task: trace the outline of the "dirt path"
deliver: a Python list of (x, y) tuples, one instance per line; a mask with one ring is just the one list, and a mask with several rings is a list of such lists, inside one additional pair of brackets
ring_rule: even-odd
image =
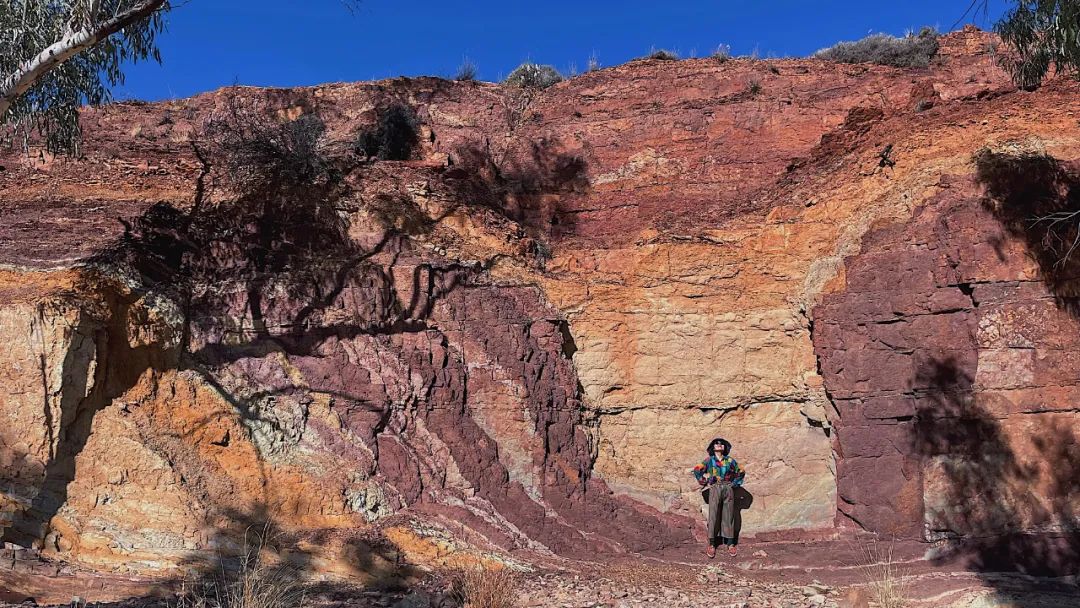
[[(627, 556), (605, 563), (560, 561), (520, 575), (516, 606), (523, 608), (718, 608), (723, 607), (800, 608), (804, 607), (869, 608), (876, 605), (873, 584), (858, 561), (861, 548), (849, 543), (820, 541), (803, 543), (781, 542), (744, 544), (738, 558), (719, 557), (710, 561), (694, 546), (680, 560), (675, 557)], [(1080, 606), (1080, 591), (1074, 579), (1038, 579), (1016, 574), (975, 574), (933, 564), (915, 555), (916, 546), (892, 545), (892, 580), (901, 590), (907, 608), (954, 606), (968, 608), (1006, 607), (1041, 608)], [(39, 566), (22, 572), (0, 571), (0, 606), (22, 605), (31, 596), (40, 605), (70, 605), (76, 596), (84, 602), (115, 608), (163, 608), (176, 603), (162, 599), (163, 588), (153, 581)], [(449, 608), (459, 606), (448, 593), (446, 578), (434, 575), (419, 579), (411, 589), (367, 589), (339, 584), (317, 583), (308, 590), (307, 603), (312, 608)], [(119, 599), (123, 594), (145, 594), (157, 596), (130, 600)]]

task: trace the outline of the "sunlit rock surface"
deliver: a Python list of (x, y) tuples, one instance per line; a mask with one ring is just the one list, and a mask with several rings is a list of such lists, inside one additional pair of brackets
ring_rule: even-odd
[[(701, 499), (689, 471), (713, 436), (732, 440), (753, 501), (742, 515), (743, 535), (826, 534), (853, 527), (924, 542), (1028, 532), (1024, 546), (1065, 561), (1074, 549), (1035, 534), (1063, 537), (1076, 523), (1075, 371), (1076, 319), (1044, 280), (1025, 243), (986, 206), (970, 160), (977, 150), (1026, 143), (1067, 164), (1080, 159), (1077, 86), (1062, 80), (1033, 93), (1016, 92), (986, 52), (987, 35), (969, 30), (947, 36), (932, 68), (908, 70), (807, 60), (641, 61), (588, 73), (538, 93), (427, 78), (282, 90), (231, 88), (181, 101), (111, 106), (85, 111), (86, 157), (76, 160), (3, 155), (0, 240), (0, 498), (4, 539), (88, 566), (146, 573), (201, 566), (242, 545), (244, 532), (271, 519), (293, 548), (288, 558), (325, 573), (371, 575), (392, 558), (369, 534), (377, 528), (398, 547), (436, 561), (449, 553), (422, 545), (412, 521), (428, 523), (476, 545), (571, 556), (660, 551), (702, 539)], [(313, 112), (326, 121), (326, 153), (342, 155), (388, 99), (412, 106), (422, 126), (415, 160), (353, 164), (344, 179), (350, 191), (340, 209), (353, 259), (306, 269), (302, 285), (285, 275), (205, 286), (189, 307), (123, 257), (125, 222), (153, 223), (164, 205), (190, 210), (202, 168), (190, 142), (205, 121), (234, 103), (255, 103), (285, 120)], [(226, 176), (211, 185), (208, 206), (231, 200)], [(220, 271), (244, 262), (224, 248), (210, 256)]]

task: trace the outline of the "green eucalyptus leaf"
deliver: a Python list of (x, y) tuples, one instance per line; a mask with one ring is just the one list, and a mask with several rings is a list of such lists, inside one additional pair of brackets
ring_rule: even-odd
[[(111, 101), (110, 87), (123, 83), (123, 67), (126, 62), (150, 59), (160, 62), (160, 54), (156, 45), (156, 36), (163, 30), (164, 22), (160, 11), (130, 25), (44, 74), (28, 91), (15, 100), (0, 120), (7, 128), (7, 136), (17, 136), (25, 141), (32, 134), (39, 134), (49, 152), (77, 153), (81, 132), (77, 109), (83, 105), (98, 105)], [(18, 71), (20, 67), (72, 31), (95, 26), (142, 3), (142, 0), (9, 0), (0, 4), (0, 78), (6, 78)], [(161, 10), (169, 10), (167, 1)]]

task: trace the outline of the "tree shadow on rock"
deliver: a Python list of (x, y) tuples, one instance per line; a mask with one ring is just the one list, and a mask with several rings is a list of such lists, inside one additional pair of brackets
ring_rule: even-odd
[[(483, 265), (426, 259), (410, 249), (409, 232), (430, 230), (436, 222), (402, 197), (381, 197), (370, 211), (388, 223), (373, 240), (354, 239), (346, 210), (352, 202), (346, 161), (325, 157), (320, 123), (314, 115), (285, 120), (273, 112), (230, 108), (194, 150), (203, 165), (190, 209), (161, 204), (127, 223), (122, 241), (93, 261), (129, 277), (139, 295), (170, 301), (180, 313), (174, 368), (194, 373), (231, 406), (189, 425), (187, 433), (199, 432), (217, 416), (236, 417), (252, 437), (261, 429), (288, 436), (291, 417), (305, 421), (313, 394), (329, 397), (363, 445), (328, 444), (339, 459), (355, 458), (349, 447), (385, 465), (384, 475), (411, 505), (424, 494), (418, 463), (402, 438), (406, 406), (439, 431), (469, 480), (500, 511), (533, 525), (553, 543), (593, 548), (593, 539), (579, 540), (580, 533), (638, 527), (647, 517), (610, 497), (611, 491), (590, 479), (587, 440), (580, 428), (580, 385), (555, 343), (565, 348), (565, 332), (529, 317), (534, 309), (517, 310), (517, 303), (494, 292), (470, 296), (473, 310), (493, 302), (492, 318), (473, 318), (468, 328), (492, 344), (508, 342), (504, 327), (489, 322), (512, 315), (523, 338), (495, 355), (500, 366), (521, 365), (536, 387), (532, 415), (543, 436), (544, 489), (554, 511), (579, 515), (574, 528), (551, 517), (498, 462), (498, 446), (470, 415), (464, 389), (465, 362), (447, 358), (448, 338), (432, 319), (439, 303), (480, 275)], [(476, 194), (468, 202), (483, 202), (526, 223), (547, 194), (582, 187), (583, 163), (539, 150), (521, 164), (489, 165), (490, 175), (464, 171), (450, 188)], [(209, 578), (235, 568), (249, 530), (260, 530), (281, 505), (271, 503), (266, 455), (253, 439), (261, 475), (261, 506), (238, 509), (225, 492), (205, 497), (210, 511), (212, 538), (204, 551), (193, 552), (187, 565)], [(335, 531), (280, 535), (271, 548), (298, 574), (320, 571), (323, 549), (345, 550), (359, 573), (391, 559), (389, 552), (363, 539), (341, 539)], [(396, 402), (379, 381), (342, 344), (361, 336), (409, 366), (411, 381), (424, 385)], [(666, 532), (659, 518), (648, 516), (649, 527), (634, 538), (644, 545)], [(192, 458), (182, 473), (193, 487), (201, 461)], [(228, 446), (228, 436), (214, 436), (212, 445)], [(460, 320), (465, 299), (453, 305)], [(361, 473), (370, 460), (355, 466)]]
[(1060, 161), (1042, 152), (999, 152), (984, 148), (974, 155), (976, 178), (985, 188), (984, 206), (990, 210), (1010, 235), (1022, 240), (1037, 265), (1042, 279), (1060, 307), (1075, 317), (1080, 317), (1080, 202), (1080, 171), (1072, 164)]
[[(432, 574), (408, 562), (400, 548), (376, 529), (352, 533), (340, 530), (308, 530), (297, 532), (275, 526), (265, 506), (259, 505), (245, 511), (223, 510), (212, 515), (229, 523), (214, 526), (214, 533), (203, 550), (191, 553), (179, 563), (182, 574), (160, 582), (151, 596), (99, 605), (116, 607), (161, 605), (173, 608), (233, 608), (255, 606), (388, 606), (409, 595), (420, 600), (422, 605), (440, 608), (457, 608), (458, 604), (447, 594), (441, 593), (429, 581)], [(330, 577), (325, 576), (329, 569), (336, 573)]]
[[(276, 382), (276, 369), (259, 369), (258, 360), (276, 354), (319, 359), (323, 343), (363, 335), (382, 337), (428, 329), (425, 322), (438, 300), (461, 285), (476, 269), (419, 261), (402, 273), (395, 266), (407, 247), (408, 230), (426, 231), (438, 221), (397, 200), (385, 202), (383, 214), (396, 216), (377, 241), (365, 246), (351, 238), (344, 208), (351, 193), (342, 176), (350, 169), (324, 154), (320, 141), (324, 128), (313, 114), (287, 121), (268, 109), (229, 107), (221, 117), (211, 120), (195, 153), (204, 166), (196, 184), (194, 204), (185, 210), (161, 203), (125, 224), (125, 233), (116, 246), (94, 258), (93, 264), (135, 278), (136, 292), (175, 303), (181, 314), (178, 345), (172, 366), (197, 372), (232, 408), (242, 423), (250, 431), (263, 424), (285, 432), (274, 403), (310, 400), (310, 387), (302, 382)], [(208, 553), (192, 554), (189, 565), (211, 576), (234, 569), (245, 554), (234, 541), (266, 525), (271, 510), (266, 505), (242, 512), (219, 505), (209, 505), (224, 528), (208, 543)], [(299, 546), (324, 547), (330, 539), (279, 533), (273, 547), (298, 575), (314, 573), (319, 557)], [(342, 545), (360, 573), (386, 557), (382, 549), (355, 538)], [(366, 396), (330, 391), (343, 411), (355, 407), (371, 410), (374, 434), (388, 412)], [(187, 433), (198, 433), (215, 419), (194, 420)], [(226, 184), (227, 193), (214, 201), (219, 184)], [(351, 288), (373, 298), (348, 297)], [(269, 479), (260, 469), (264, 491)], [(356, 308), (342, 311), (343, 303)]]
[[(176, 303), (182, 314), (179, 368), (193, 371), (232, 407), (186, 424), (187, 434), (199, 433), (222, 418), (235, 418), (252, 435), (269, 430), (287, 437), (292, 419), (306, 420), (314, 394), (330, 399), (360, 447), (344, 440), (328, 444), (338, 458), (348, 459), (360, 474), (386, 477), (406, 505), (423, 501), (419, 466), (395, 436), (402, 431), (405, 404), (394, 402), (382, 383), (354, 360), (357, 336), (373, 349), (396, 352), (432, 390), (436, 377), (451, 372), (432, 368), (440, 359), (415, 345), (426, 340), (441, 346), (439, 357), (444, 357), (447, 337), (432, 319), (438, 304), (482, 274), (484, 265), (426, 258), (411, 248), (410, 236), (429, 232), (443, 217), (430, 217), (406, 196), (380, 193), (362, 209), (382, 233), (357, 239), (345, 214), (357, 203), (339, 159), (323, 158), (322, 128), (313, 116), (284, 121), (268, 113), (232, 109), (195, 149), (203, 165), (193, 206), (185, 210), (161, 203), (128, 223), (121, 243), (94, 261), (136, 277), (139, 288)], [(374, 574), (367, 587), (397, 589), (415, 573), (395, 547), (333, 530), (275, 534), (271, 549), (290, 576), (303, 577), (326, 568), (325, 551), (333, 551), (353, 575)], [(262, 507), (242, 510), (208, 503), (213, 520), (206, 525), (214, 534), (205, 551), (193, 552), (186, 564), (208, 586), (224, 572), (242, 570), (245, 551), (237, 543), (281, 510), (270, 502), (272, 479), (257, 441), (251, 441), (258, 455)], [(459, 409), (426, 407), (437, 411), (417, 415), (448, 418), (455, 433), (471, 423), (462, 393), (452, 400)], [(474, 436), (495, 453), (478, 426), (457, 447), (480, 455)], [(507, 477), (505, 471), (488, 463), (482, 475)], [(215, 187), (222, 183), (228, 188), (223, 197)], [(212, 439), (227, 447), (228, 436)]]
[(462, 199), (491, 208), (521, 225), (529, 236), (548, 242), (576, 234), (577, 214), (566, 208), (562, 201), (565, 196), (587, 192), (590, 186), (587, 174), (587, 163), (582, 156), (560, 151), (554, 141), (543, 139), (528, 142), (526, 150), (506, 153), (497, 159), (488, 145), (474, 142), (457, 148), (451, 156), (452, 165), (446, 174), (447, 180)]
[[(11, 521), (2, 529), (2, 540), (26, 547), (58, 549), (63, 541), (58, 531), (52, 529), (52, 521), (67, 501), (69, 488), (76, 476), (76, 460), (86, 447), (94, 428), (94, 419), (99, 412), (136, 385), (147, 369), (165, 369), (175, 364), (177, 354), (164, 334), (165, 344), (144, 342), (130, 335), (130, 322), (141, 314), (138, 294), (119, 294), (112, 281), (90, 272), (78, 288), (81, 294), (63, 293), (58, 299), (40, 304), (31, 330), (40, 336), (42, 349), (38, 356), (42, 384), (43, 416), (48, 454), (38, 468), (36, 454), (21, 459), (1, 445), (0, 458), (16, 460), (0, 474), (0, 489), (17, 503), (8, 515)], [(62, 361), (48, 361), (44, 336), (50, 323), (63, 324), (64, 356)], [(168, 328), (157, 327), (154, 331), (169, 334)], [(92, 293), (91, 304), (85, 302), (86, 293)], [(59, 381), (59, 386), (50, 386), (50, 378)], [(65, 318), (65, 311), (72, 312), (74, 319)]]
[(278, 579), (297, 587), (309, 587), (313, 575), (323, 573), (331, 562), (343, 575), (362, 583), (364, 588), (388, 591), (402, 590), (408, 587), (407, 581), (423, 574), (405, 560), (403, 552), (377, 529), (351, 533), (340, 530), (307, 530), (296, 532), (275, 526), (266, 508), (260, 505), (250, 511), (225, 510), (214, 515), (230, 522), (225, 527), (217, 527), (208, 545), (210, 551), (190, 556), (181, 565), (202, 575), (204, 579), (220, 584), (219, 577), (235, 580), (259, 564)]
[[(395, 266), (407, 245), (408, 235), (428, 232), (442, 217), (430, 218), (404, 197), (384, 195), (371, 205), (372, 214), (386, 225), (379, 240), (364, 246), (350, 236), (347, 212), (352, 192), (344, 179), (351, 161), (326, 156), (320, 141), (325, 127), (314, 114), (282, 122), (267, 110), (230, 108), (223, 117), (211, 121), (205, 129), (205, 150), (195, 149), (204, 166), (193, 207), (184, 211), (161, 203), (126, 224), (122, 243), (95, 261), (132, 269), (147, 288), (182, 304), (184, 321), (181, 351), (187, 362), (222, 364), (232, 357), (284, 349), (291, 354), (309, 354), (329, 335), (386, 334), (407, 331), (431, 313), (434, 301), (459, 285), (469, 270), (455, 264), (415, 263), (408, 285), (400, 285)], [(339, 307), (345, 290), (369, 286), (377, 297), (370, 303), (352, 302), (362, 308), (329, 320), (330, 308)], [(206, 181), (226, 182), (233, 195), (212, 202)]]
[(951, 358), (925, 362), (917, 372), (915, 394), (917, 405), (913, 442), (915, 453), (921, 456), (926, 537), (937, 545), (938, 562), (959, 560), (993, 586), (999, 582), (992, 572), (1017, 572), (1038, 576), (1062, 576), (1075, 573), (1080, 563), (1080, 526), (1074, 504), (1080, 499), (1080, 446), (1069, 420), (1052, 420), (1034, 436), (1019, 422), (998, 416), (979, 401), (988, 397), (974, 392), (972, 374)]
[(357, 132), (353, 143), (354, 151), (369, 159), (405, 161), (412, 158), (417, 147), (420, 143), (419, 120), (415, 111), (408, 105), (399, 100), (387, 97), (378, 99), (376, 103), (374, 124)]

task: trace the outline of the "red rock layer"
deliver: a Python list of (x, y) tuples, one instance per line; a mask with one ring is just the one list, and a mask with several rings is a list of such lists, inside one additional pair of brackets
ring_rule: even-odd
[(1080, 363), (1072, 345), (1080, 325), (1072, 298), (1047, 283), (1023, 241), (1014, 237), (993, 210), (974, 179), (965, 177), (942, 182), (943, 191), (918, 208), (910, 222), (890, 224), (865, 235), (860, 253), (847, 259), (845, 289), (825, 296), (815, 311), (814, 345), (835, 411), (838, 511), (854, 525), (891, 536), (935, 541), (962, 539), (979, 549), (974, 555), (978, 568), (1017, 567), (1032, 573), (1061, 574), (1080, 558), (1075, 539), (1080, 418), (1073, 404), (1080, 395), (1076, 380)]
[[(1035, 94), (1017, 93), (986, 52), (987, 35), (969, 29), (943, 38), (941, 57), (928, 69), (830, 64), (819, 60), (636, 62), (587, 74), (540, 92), (426, 78), (292, 90), (232, 89), (161, 104), (118, 104), (85, 112), (86, 155), (78, 160), (3, 154), (0, 296), (3, 485), (0, 509), (6, 535), (95, 566), (154, 570), (209, 560), (258, 520), (277, 520), (313, 569), (355, 575), (371, 565), (371, 543), (355, 534), (405, 514), (487, 543), (574, 555), (667, 548), (700, 536), (701, 501), (688, 470), (716, 434), (733, 439), (756, 500), (743, 519), (749, 533), (831, 533), (836, 521), (911, 539), (992, 538), (1000, 529), (1064, 536), (1075, 522), (1070, 474), (1075, 320), (1057, 306), (1023, 239), (985, 207), (969, 160), (978, 149), (1036, 137), (1060, 160), (1078, 159), (1075, 83), (1057, 82)], [(258, 233), (258, 220), (239, 207), (219, 166), (205, 174), (191, 139), (232, 104), (255, 104), (284, 120), (314, 112), (326, 123), (325, 153), (349, 159), (358, 135), (389, 101), (413, 107), (422, 127), (414, 161), (349, 164), (328, 233), (288, 235), (328, 249), (299, 267), (267, 265), (262, 253), (226, 238), (186, 251), (185, 219), (199, 191), (235, 234)], [(187, 302), (167, 277), (191, 263), (212, 269)], [(432, 527), (388, 532), (401, 545), (417, 530), (446, 544), (425, 552), (441, 556), (454, 547)], [(895, 167), (879, 162), (888, 145)]]

